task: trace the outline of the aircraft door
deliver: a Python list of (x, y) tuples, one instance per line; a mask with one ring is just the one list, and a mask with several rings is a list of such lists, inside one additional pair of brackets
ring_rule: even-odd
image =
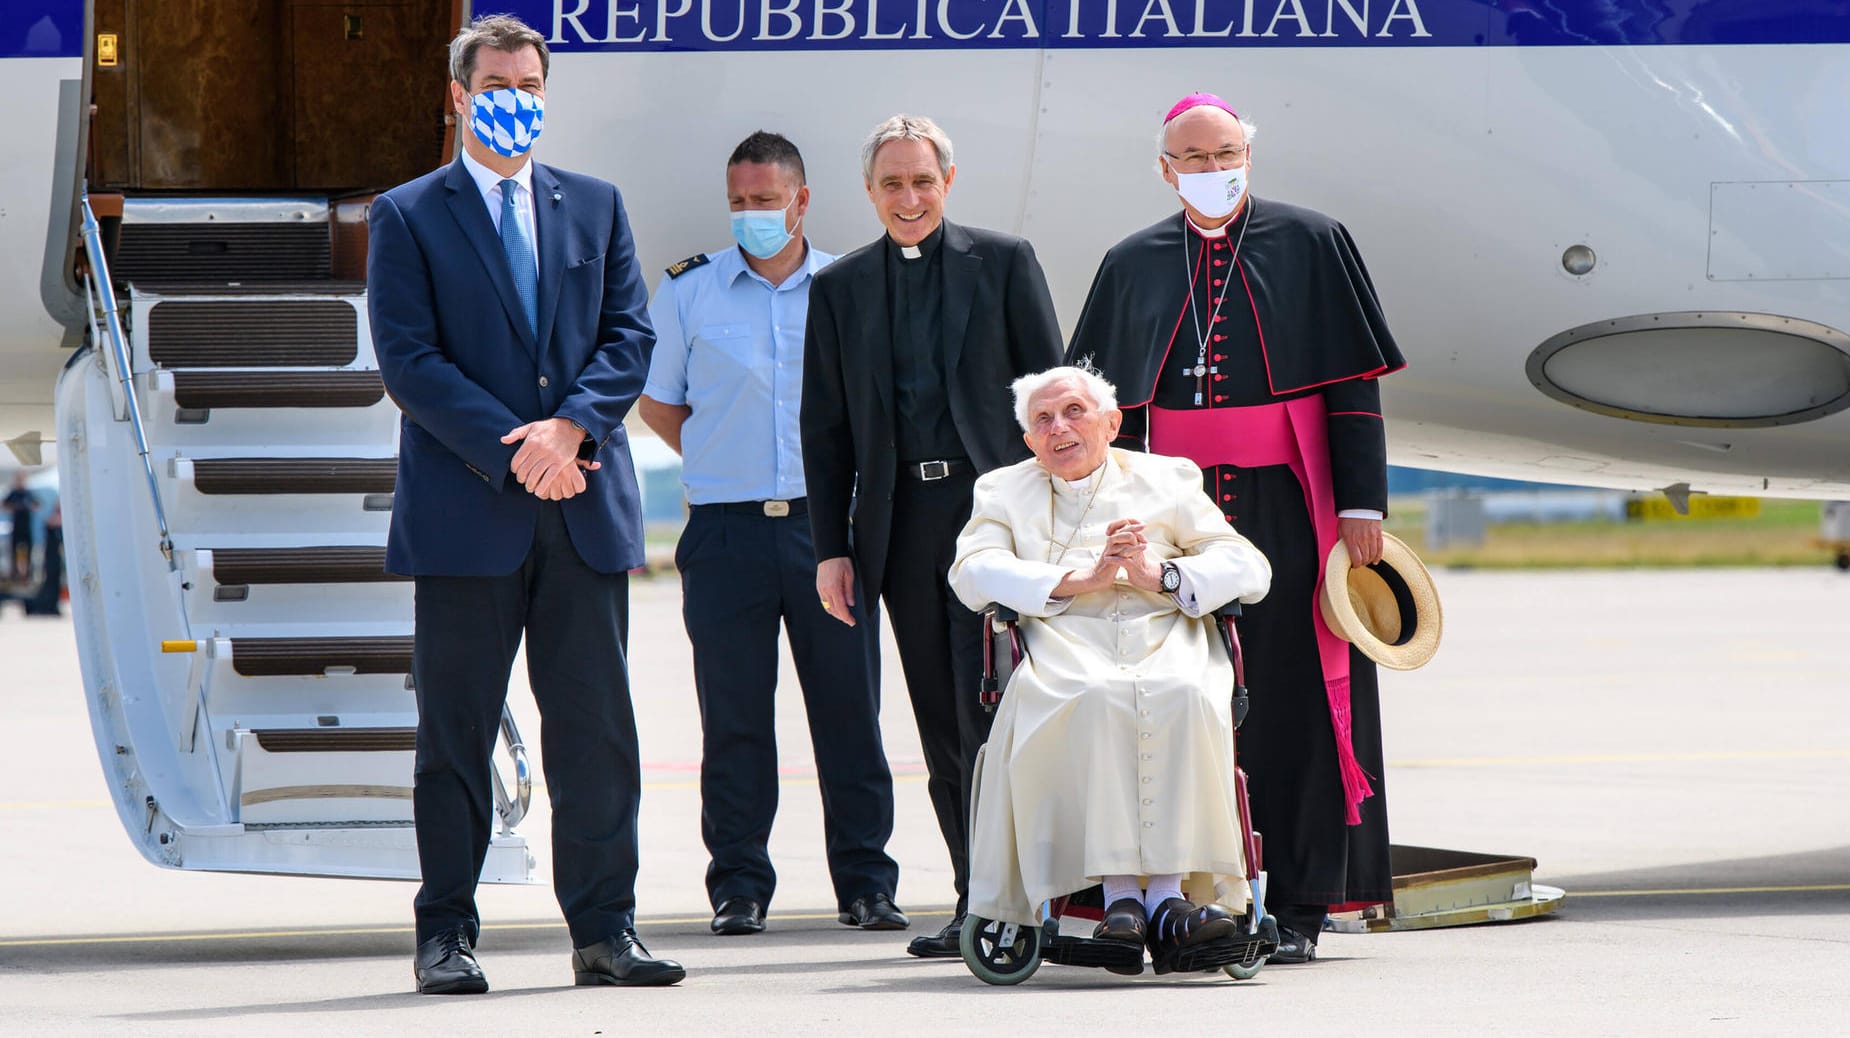
[(335, 194), (383, 188), (412, 178), (443, 163), (446, 86), (443, 52), (458, 18), (454, 0), (232, 0), (94, 0), (95, 32), (116, 35), (116, 63), (93, 68), (93, 129), (89, 168), (92, 190)]

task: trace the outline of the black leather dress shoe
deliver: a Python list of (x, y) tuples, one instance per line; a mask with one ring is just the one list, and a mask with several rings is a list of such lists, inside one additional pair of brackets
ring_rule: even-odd
[(1279, 925), (1279, 943), (1277, 949), (1272, 952), (1268, 962), (1275, 965), (1308, 963), (1316, 960), (1316, 945), (1308, 935), (1287, 926)]
[(426, 994), (477, 994), (488, 992), (488, 983), (473, 954), (471, 941), (461, 929), (443, 932), (420, 944), (416, 952), (414, 971), (418, 992)]
[(1182, 898), (1168, 898), (1160, 904), (1150, 920), (1149, 941), (1153, 952), (1171, 951), (1230, 936), (1238, 931), (1238, 922), (1224, 906), (1212, 903), (1198, 906)]
[(761, 932), (765, 929), (764, 910), (761, 902), (745, 897), (731, 897), (719, 904), (711, 923), (712, 932), (719, 935), (743, 935)]
[(576, 985), (658, 986), (675, 984), (685, 977), (685, 969), (676, 961), (651, 957), (633, 931), (624, 930), (611, 937), (592, 945), (574, 950), (572, 961)]
[(842, 924), (877, 931), (903, 930), (909, 928), (909, 919), (894, 903), (890, 896), (877, 893), (858, 898), (851, 902), (845, 911), (840, 912), (838, 918)]
[(936, 935), (915, 937), (908, 945), (907, 950), (910, 955), (926, 958), (962, 958), (962, 953), (959, 944), (961, 932), (965, 917), (959, 914)]
[(1147, 915), (1141, 900), (1134, 898), (1121, 898), (1111, 904), (1093, 934), (1093, 939), (1118, 941), (1141, 945), (1145, 943), (1147, 935)]

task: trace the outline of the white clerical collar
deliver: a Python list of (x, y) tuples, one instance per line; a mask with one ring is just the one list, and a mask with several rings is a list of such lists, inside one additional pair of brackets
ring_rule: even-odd
[(1106, 463), (1101, 463), (1093, 472), (1077, 480), (1067, 480), (1060, 477), (1056, 477), (1070, 492), (1081, 493), (1093, 489), (1102, 478), (1106, 468)]
[(923, 251), (916, 245), (906, 245), (900, 247), (901, 256), (907, 259), (917, 259), (921, 257)]
[(1190, 228), (1199, 236), (1209, 239), (1225, 238), (1230, 227), (1236, 222), (1238, 218), (1229, 220), (1218, 228), (1210, 229), (1202, 228), (1185, 214), (1185, 220)]

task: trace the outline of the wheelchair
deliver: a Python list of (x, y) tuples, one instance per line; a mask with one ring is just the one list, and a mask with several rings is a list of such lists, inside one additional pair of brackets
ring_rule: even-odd
[[(967, 915), (960, 937), (960, 951), (968, 970), (989, 985), (1017, 985), (1033, 975), (1042, 963), (1103, 968), (1122, 975), (1139, 975), (1145, 967), (1144, 946), (1090, 938), (1090, 929), (1103, 915), (1102, 887), (1097, 885), (1045, 902), (1034, 926)], [(1276, 919), (1265, 912), (1261, 836), (1252, 827), (1245, 771), (1235, 766), (1236, 796), (1246, 869), (1243, 879), (1250, 899), (1245, 914), (1239, 918), (1240, 933), (1232, 939), (1179, 950), (1159, 973), (1219, 973), (1240, 981), (1256, 977), (1279, 942)], [(1030, 651), (1014, 610), (992, 603), (981, 614), (984, 627), (981, 702), (988, 713), (996, 709), (1009, 676)], [(1233, 668), (1232, 717), (1236, 735), (1250, 705), (1236, 620), (1242, 612), (1237, 600), (1213, 613), (1213, 623)], [(1062, 920), (1071, 920), (1088, 935), (1062, 932)]]

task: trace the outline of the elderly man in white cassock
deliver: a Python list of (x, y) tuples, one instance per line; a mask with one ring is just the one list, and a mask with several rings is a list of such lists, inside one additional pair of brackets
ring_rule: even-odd
[[(1258, 602), (1268, 590), (1271, 573), (1266, 557), (1230, 526), (1205, 493), (1194, 462), (1110, 448), (1122, 420), (1112, 385), (1088, 369), (1061, 367), (1020, 378), (1012, 385), (1017, 416), (1035, 458), (985, 474), (975, 485), (973, 516), (961, 533), (949, 579), (959, 598), (974, 610), (996, 602), (1019, 612), (1029, 655), (1011, 677), (980, 760), (971, 836), (970, 913), (988, 918), (1030, 922), (1044, 901), (1102, 882), (1107, 912), (1094, 937), (1148, 944), (1159, 972), (1178, 949), (1232, 937), (1239, 924), (1214, 896), (1244, 897), (1242, 842), (1236, 793), (1231, 707), (1232, 669), (1205, 617), (1230, 601)], [(1185, 880), (1204, 904), (1183, 897)]]

